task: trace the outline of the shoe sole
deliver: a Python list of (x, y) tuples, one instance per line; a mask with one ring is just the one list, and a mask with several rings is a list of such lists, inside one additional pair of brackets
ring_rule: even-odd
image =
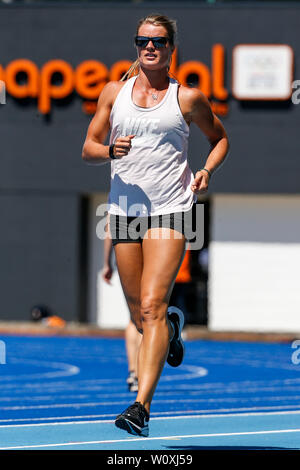
[(140, 430), (135, 429), (135, 425), (128, 420), (122, 417), (116, 419), (115, 423), (116, 427), (121, 428), (119, 429), (125, 430), (129, 433), (138, 436), (143, 437), (147, 437), (149, 434), (149, 427), (148, 425), (143, 428)]
[(178, 308), (174, 306), (172, 306), (168, 308), (167, 312), (168, 314), (175, 313), (178, 315), (179, 319), (179, 329), (177, 342), (178, 340), (180, 344), (182, 349), (182, 358), (180, 362), (178, 364), (174, 365), (172, 363), (170, 364), (168, 356), (167, 361), (172, 367), (178, 367), (182, 362), (184, 357), (185, 351), (185, 347), (183, 341), (181, 337), (182, 330), (184, 325), (184, 316), (182, 311)]
[(182, 329), (184, 325), (185, 320), (184, 319), (184, 315), (182, 311), (178, 308), (174, 306), (170, 306), (172, 307), (168, 307), (167, 313), (177, 313), (179, 317), (180, 321), (179, 330), (180, 335), (182, 330)]

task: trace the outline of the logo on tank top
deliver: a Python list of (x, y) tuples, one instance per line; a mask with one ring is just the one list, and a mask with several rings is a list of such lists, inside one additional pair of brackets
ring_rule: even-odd
[(122, 136), (131, 135), (141, 136), (155, 133), (158, 128), (160, 122), (160, 118), (144, 118), (127, 117), (124, 122), (122, 130)]

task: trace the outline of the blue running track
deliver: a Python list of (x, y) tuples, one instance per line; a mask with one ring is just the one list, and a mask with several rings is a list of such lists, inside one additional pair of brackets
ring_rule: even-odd
[(199, 449), (300, 449), (300, 365), (293, 364), (291, 344), (226, 342), (198, 340), (186, 342), (186, 355), (183, 364), (175, 370), (166, 364), (152, 403), (149, 437), (143, 438), (132, 436), (114, 426), (114, 417), (135, 400), (135, 394), (128, 392), (126, 387), (127, 365), (124, 340), (120, 339), (65, 337), (42, 337), (0, 336), (6, 351), (6, 363), (0, 365), (0, 449), (45, 450), (109, 450), (154, 449), (158, 450)]

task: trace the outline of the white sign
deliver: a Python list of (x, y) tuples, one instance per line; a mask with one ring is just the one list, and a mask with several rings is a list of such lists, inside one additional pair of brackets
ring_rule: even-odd
[(233, 56), (232, 91), (235, 98), (242, 100), (286, 100), (290, 98), (292, 93), (293, 69), (293, 49), (288, 45), (280, 44), (276, 45), (258, 44), (241, 44), (234, 47), (233, 52)]
[(5, 83), (4, 81), (0, 80), (0, 104), (6, 104), (6, 90)]

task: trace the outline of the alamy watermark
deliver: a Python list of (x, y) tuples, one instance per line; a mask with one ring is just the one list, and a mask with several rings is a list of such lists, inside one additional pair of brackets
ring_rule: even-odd
[(291, 360), (293, 364), (298, 365), (300, 364), (300, 340), (296, 339), (298, 340), (294, 340), (291, 346), (291, 347), (296, 350), (292, 353)]
[(300, 103), (300, 80), (296, 80), (292, 82), (292, 88), (296, 90), (292, 93), (292, 95), (291, 99), (293, 103), (294, 104), (296, 105)]
[(6, 364), (6, 345), (4, 341), (0, 340), (0, 365), (2, 364)]
[(6, 104), (6, 89), (5, 82), (1, 80), (0, 81), (0, 104)]
[[(204, 241), (204, 204), (195, 204), (193, 209), (186, 212), (171, 214), (165, 214), (161, 216), (159, 222), (157, 216), (153, 216), (149, 217), (147, 209), (144, 204), (136, 204), (127, 206), (127, 196), (120, 196), (118, 205), (122, 211), (129, 219), (126, 220), (125, 230), (121, 227), (117, 227), (112, 223), (110, 223), (110, 231), (107, 230), (107, 217), (110, 207), (108, 203), (101, 204), (97, 207), (96, 214), (100, 219), (96, 227), (96, 234), (99, 239), (105, 239), (109, 237), (124, 240), (129, 236), (130, 240), (147, 239), (180, 239), (184, 235), (188, 243), (191, 250), (199, 250), (203, 247)], [(160, 227), (173, 230), (148, 230), (155, 229)]]

